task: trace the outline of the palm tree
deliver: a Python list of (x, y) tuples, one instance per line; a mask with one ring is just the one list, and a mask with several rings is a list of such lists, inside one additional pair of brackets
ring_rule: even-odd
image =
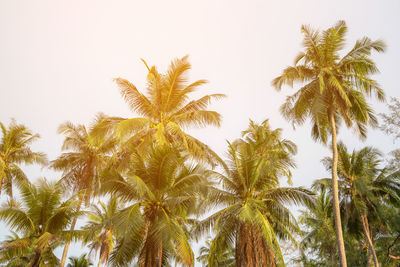
[(79, 201), (74, 196), (65, 201), (61, 200), (66, 188), (42, 179), (38, 181), (36, 186), (27, 182), (19, 185), (22, 201), (21, 203), (11, 199), (0, 208), (0, 220), (2, 220), (14, 230), (22, 234), (21, 238), (17, 235), (2, 244), (0, 250), (7, 250), (7, 253), (18, 255), (18, 258), (25, 257), (26, 266), (33, 267), (43, 264), (48, 264), (52, 266), (58, 265), (59, 261), (53, 253), (54, 249), (63, 243), (77, 237), (77, 233), (65, 230), (74, 218), (81, 214), (78, 210)]
[[(306, 228), (302, 234), (303, 238), (300, 243), (300, 247), (305, 260), (304, 264), (310, 265), (308, 262), (309, 258), (315, 258), (318, 263), (314, 265), (323, 266), (336, 266), (337, 260), (337, 252), (336, 239), (334, 233), (334, 222), (332, 216), (332, 201), (326, 190), (321, 190), (319, 194), (315, 205), (310, 207), (306, 210), (302, 210), (298, 221)], [(311, 257), (306, 257), (306, 254), (311, 254)]]
[(185, 266), (193, 266), (194, 258), (189, 242), (188, 227), (191, 221), (190, 216), (197, 213), (198, 200), (207, 185), (205, 179), (202, 174), (204, 170), (198, 165), (186, 165), (187, 157), (183, 156), (178, 150), (169, 146), (159, 147), (155, 145), (149, 157), (141, 155), (137, 150), (131, 153), (129, 168), (121, 174), (111, 170), (107, 177), (109, 181), (104, 184), (104, 190), (131, 204), (116, 215), (113, 224), (120, 237), (110, 259), (112, 263), (118, 266), (125, 266), (136, 258), (139, 266), (164, 266), (170, 258)]
[(155, 66), (149, 67), (143, 59), (143, 61), (148, 70), (146, 94), (141, 93), (134, 85), (125, 79), (121, 78), (116, 78), (115, 80), (119, 87), (122, 95), (132, 111), (142, 116), (128, 119), (116, 117), (112, 117), (107, 120), (108, 123), (114, 126), (120, 138), (127, 137), (125, 147), (135, 146), (139, 149), (147, 150), (148, 144), (154, 142), (161, 146), (174, 143), (178, 143), (188, 151), (195, 158), (209, 163), (214, 166), (216, 160), (222, 162), (216, 153), (211, 150), (208, 146), (192, 136), (184, 132), (182, 128), (195, 127), (202, 127), (210, 125), (220, 126), (221, 119), (221, 115), (215, 111), (210, 111), (206, 109), (213, 99), (219, 99), (226, 96), (222, 94), (216, 94), (206, 95), (198, 99), (189, 101), (189, 94), (197, 90), (199, 86), (203, 85), (208, 82), (202, 79), (189, 84), (188, 85), (186, 75), (191, 66), (187, 56), (173, 61), (165, 74), (159, 73)]
[[(5, 240), (0, 243), (0, 263), (7, 263), (7, 266), (16, 267), (23, 267), (28, 265), (31, 257), (34, 253), (34, 248), (27, 246), (21, 246), (19, 243), (21, 239), (17, 233), (11, 231), (12, 234), (7, 236)], [(24, 244), (29, 245), (29, 243), (27, 242)]]
[(13, 192), (12, 194), (13, 181), (18, 183), (27, 181), (27, 177), (21, 169), (19, 165), (22, 164), (31, 164), (35, 163), (42, 164), (46, 164), (47, 160), (45, 154), (40, 152), (33, 152), (30, 148), (31, 143), (32, 143), (39, 138), (39, 134), (33, 134), (26, 126), (19, 124), (12, 120), (7, 129), (0, 121), (0, 125), (2, 132), (2, 137), (0, 140), (0, 195), (3, 190), (12, 198)]
[(86, 267), (93, 266), (93, 264), (87, 259), (86, 254), (83, 254), (79, 257), (69, 257), (70, 263), (68, 263), (67, 267)]
[(372, 51), (383, 52), (386, 45), (381, 41), (372, 41), (367, 37), (358, 40), (354, 46), (345, 56), (341, 57), (340, 53), (345, 44), (345, 35), (347, 31), (347, 27), (344, 21), (339, 21), (336, 25), (322, 32), (312, 30), (307, 26), (301, 26), (304, 37), (303, 45), (305, 50), (296, 57), (294, 66), (287, 67), (280, 76), (274, 79), (272, 84), (279, 91), (284, 83), (293, 87), (294, 82), (299, 82), (305, 84), (294, 95), (288, 96), (281, 108), (281, 114), (295, 125), (301, 125), (310, 117), (312, 124), (312, 137), (325, 143), (330, 132), (333, 153), (332, 184), (335, 226), (341, 267), (347, 266), (341, 225), (337, 179), (337, 128), (343, 119), (347, 127), (352, 127), (358, 131), (361, 137), (366, 137), (366, 125), (377, 126), (377, 121), (372, 109), (365, 100), (365, 96), (376, 94), (379, 100), (384, 100), (384, 93), (377, 82), (369, 76), (379, 71), (376, 64), (370, 57)]
[(279, 187), (279, 179), (284, 176), (291, 177), (290, 169), (294, 166), (292, 155), (297, 151), (294, 143), (281, 137), (281, 129), (272, 130), (266, 120), (260, 125), (251, 122), (248, 130), (243, 132), (243, 138), (229, 145), (229, 172), (225, 175), (213, 172), (214, 176), (218, 178), (218, 184), (222, 184), (222, 189), (215, 187), (211, 188), (207, 197), (208, 203), (213, 206), (222, 206), (223, 209), (215, 213), (198, 224), (193, 233), (197, 236), (212, 229), (216, 232), (216, 236), (212, 242), (211, 248), (215, 247), (217, 251), (227, 245), (235, 246), (235, 256), (236, 266), (266, 266), (285, 265), (277, 238), (289, 239), (295, 242), (292, 233), (298, 230), (296, 220), (284, 204), (312, 204), (311, 192), (301, 188)]
[[(390, 204), (389, 200), (396, 200), (399, 205), (400, 201), (400, 181), (399, 177), (400, 173), (394, 173), (388, 176), (386, 169), (381, 170), (378, 165), (381, 164), (381, 154), (378, 150), (371, 147), (366, 147), (360, 150), (354, 150), (350, 153), (343, 143), (339, 141), (338, 146), (338, 166), (339, 190), (341, 193), (341, 205), (344, 211), (350, 230), (356, 229), (357, 224), (361, 223), (364, 234), (366, 240), (373, 258), (375, 266), (379, 266), (378, 260), (373, 243), (373, 238), (370, 229), (369, 218), (374, 218), (374, 221), (379, 220), (379, 214), (380, 206), (384, 203)], [(323, 161), (327, 169), (331, 170), (333, 163), (331, 158), (325, 158)], [(316, 185), (322, 186), (327, 183), (331, 179), (321, 179), (316, 181)], [(381, 218), (380, 224), (384, 224), (385, 219)]]
[[(88, 129), (83, 125), (74, 125), (69, 122), (60, 125), (58, 132), (66, 136), (63, 144), (62, 149), (70, 152), (65, 152), (55, 160), (51, 162), (50, 167), (55, 170), (64, 171), (60, 182), (71, 188), (74, 193), (80, 192), (80, 201), (87, 205), (91, 199), (100, 188), (100, 175), (102, 171), (107, 165), (116, 144), (115, 139), (106, 134), (99, 134), (96, 127), (104, 117), (100, 115), (94, 122), (92, 127)], [(69, 243), (66, 243), (61, 261), (61, 267), (65, 266), (69, 245)], [(71, 223), (71, 230), (74, 230), (77, 219)]]
[(100, 201), (99, 202), (100, 207), (94, 205), (88, 217), (89, 221), (82, 229), (87, 232), (85, 239), (85, 243), (90, 243), (90, 252), (94, 251), (96, 255), (99, 251), (99, 258), (98, 267), (103, 263), (108, 262), (109, 257), (114, 248), (115, 244), (116, 232), (113, 225), (113, 218), (122, 208), (121, 204), (116, 196), (112, 196), (106, 204)]
[(234, 248), (225, 243), (223, 247), (218, 250), (214, 247), (212, 247), (212, 240), (206, 240), (206, 246), (202, 246), (199, 251), (199, 255), (196, 259), (205, 267), (220, 267), (218, 266), (232, 267), (236, 266), (235, 259), (235, 252)]

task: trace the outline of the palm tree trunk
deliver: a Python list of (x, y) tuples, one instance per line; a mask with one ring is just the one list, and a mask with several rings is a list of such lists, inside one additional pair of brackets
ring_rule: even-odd
[(0, 196), (1, 194), (3, 185), (3, 181), (5, 178), (5, 174), (4, 176), (0, 176)]
[(379, 267), (379, 263), (377, 257), (370, 234), (369, 227), (368, 219), (365, 213), (361, 215), (361, 219), (364, 232), (365, 235), (372, 255), (374, 260), (374, 263), (375, 267)]
[(239, 231), (237, 239), (235, 255), (236, 265), (238, 267), (262, 267), (266, 266), (271, 267), (275, 267), (274, 253), (272, 248), (267, 245), (259, 229), (255, 226), (244, 223), (239, 227)]
[[(62, 256), (60, 264), (60, 267), (64, 267), (64, 266), (66, 262), (68, 251), (70, 244), (69, 240), (65, 245)], [(73, 231), (75, 227), (78, 217), (75, 217), (72, 222), (70, 230)], [(77, 212), (78, 211), (79, 213), (83, 200), (83, 196), (84, 195), (80, 196), (78, 206), (79, 204)]]
[(157, 266), (161, 267), (162, 265), (162, 251), (163, 253), (162, 248), (162, 244), (163, 246), (162, 242), (161, 240), (161, 242), (158, 254), (159, 260), (159, 265)]
[(332, 169), (332, 189), (333, 201), (334, 215), (336, 235), (338, 249), (340, 260), (340, 267), (347, 267), (347, 264), (344, 243), (342, 229), (340, 213), (339, 201), (338, 184), (337, 170), (338, 158), (336, 130), (336, 125), (333, 110), (330, 110), (329, 115), (330, 124), (331, 128), (332, 140), (333, 160)]

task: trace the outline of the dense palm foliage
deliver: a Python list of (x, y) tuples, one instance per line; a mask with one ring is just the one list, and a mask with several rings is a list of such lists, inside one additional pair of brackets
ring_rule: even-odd
[(280, 251), (278, 238), (295, 240), (291, 234), (299, 229), (294, 217), (284, 205), (289, 204), (309, 204), (313, 201), (308, 191), (301, 188), (295, 188), (279, 187), (279, 179), (284, 176), (290, 177), (290, 170), (294, 165), (292, 157), (296, 150), (296, 146), (292, 142), (281, 137), (281, 129), (271, 130), (268, 121), (264, 121), (260, 126), (251, 121), (249, 129), (243, 132), (243, 138), (238, 140), (229, 146), (229, 172), (225, 174), (213, 173), (223, 188), (214, 187), (210, 190), (207, 201), (214, 206), (222, 206), (223, 208), (198, 224), (196, 232), (208, 231), (211, 226), (217, 234), (211, 244), (211, 251), (218, 251), (229, 245), (235, 247), (235, 258), (237, 266), (267, 266), (284, 265), (284, 260)]
[(12, 121), (8, 128), (0, 122), (2, 136), (0, 140), (0, 192), (5, 191), (8, 195), (12, 197), (13, 182), (21, 183), (27, 181), (27, 177), (21, 169), (19, 164), (31, 164), (35, 163), (44, 164), (47, 162), (45, 154), (38, 152), (34, 152), (30, 149), (30, 145), (39, 138), (39, 134), (33, 134), (26, 126), (17, 124), (15, 121)]
[[(45, 154), (31, 151), (30, 146), (38, 137), (25, 127), (12, 121), (8, 128), (1, 124), (2, 136), (0, 143), (0, 189), (10, 197), (0, 208), (0, 220), (10, 227), (11, 234), (0, 241), (0, 263), (6, 266), (65, 266), (70, 242), (80, 242), (89, 254), (69, 258), (68, 266), (138, 266), (142, 267), (167, 266), (195, 266), (195, 260), (208, 267), (231, 266), (245, 267), (282, 266), (287, 262), (304, 266), (397, 266), (400, 262), (400, 188), (399, 151), (394, 151), (388, 165), (378, 149), (368, 147), (350, 152), (344, 144), (336, 141), (337, 129), (343, 122), (365, 138), (367, 126), (377, 126), (377, 120), (366, 98), (374, 94), (382, 101), (385, 95), (377, 82), (370, 77), (379, 71), (371, 56), (372, 51), (382, 52), (385, 47), (382, 41), (372, 41), (365, 36), (346, 54), (342, 53), (345, 44), (346, 24), (341, 21), (325, 31), (315, 31), (303, 25), (304, 51), (296, 58), (294, 66), (288, 67), (272, 82), (276, 89), (299, 82), (303, 85), (294, 95), (288, 96), (281, 109), (282, 115), (296, 126), (310, 119), (312, 124), (312, 137), (324, 143), (331, 137), (332, 156), (321, 161), (333, 177), (316, 180), (310, 190), (292, 185), (297, 145), (283, 137), (282, 129), (273, 129), (267, 120), (257, 123), (252, 120), (239, 139), (229, 143), (225, 160), (206, 145), (185, 131), (192, 127), (221, 126), (221, 114), (207, 109), (212, 100), (222, 98), (223, 94), (210, 94), (191, 101), (190, 95), (207, 82), (203, 79), (188, 84), (187, 74), (191, 67), (186, 57), (172, 61), (165, 73), (160, 73), (155, 66), (150, 67), (143, 61), (148, 70), (146, 90), (142, 93), (130, 82), (121, 78), (114, 79), (131, 110), (142, 117), (124, 118), (99, 114), (89, 127), (66, 122), (59, 127), (59, 132), (65, 136), (61, 155), (50, 163), (51, 169), (62, 173), (59, 182), (49, 182), (42, 178), (32, 184), (21, 168), (21, 164), (47, 163)], [(394, 100), (390, 115), (385, 115), (382, 129), (398, 138), (400, 126), (400, 102)], [(196, 258), (192, 244), (210, 235)], [(298, 223), (292, 211), (298, 205), (302, 206)], [(60, 260), (55, 249), (64, 247)], [(18, 190), (13, 199), (13, 184)]]
[(383, 52), (386, 45), (381, 41), (372, 41), (367, 37), (358, 40), (352, 49), (341, 58), (341, 52), (345, 45), (345, 35), (347, 31), (347, 27), (344, 21), (339, 21), (336, 25), (322, 32), (313, 30), (306, 26), (301, 27), (304, 35), (304, 52), (300, 52), (295, 61), (295, 65), (287, 68), (283, 71), (282, 75), (274, 79), (272, 83), (275, 88), (280, 90), (283, 84), (287, 84), (293, 87), (294, 82), (299, 82), (305, 84), (293, 95), (287, 97), (286, 102), (281, 106), (281, 111), (285, 118), (295, 124), (303, 124), (307, 119), (311, 119), (312, 125), (312, 137), (325, 143), (330, 133), (333, 153), (332, 178), (332, 185), (335, 225), (340, 258), (342, 267), (347, 266), (341, 224), (337, 179), (337, 145), (336, 137), (338, 124), (343, 120), (347, 127), (353, 127), (361, 137), (366, 137), (366, 125), (377, 126), (377, 120), (370, 105), (366, 102), (365, 97), (375, 94), (379, 100), (384, 100), (384, 93), (377, 82), (370, 77), (373, 74), (377, 73), (378, 69), (375, 63), (370, 57), (372, 51)]
[(4, 204), (0, 209), (0, 220), (4, 221), (13, 230), (21, 234), (21, 236), (16, 235), (12, 238), (3, 242), (1, 248), (2, 254), (6, 256), (3, 262), (23, 262), (28, 266), (44, 266), (48, 265), (53, 266), (60, 263), (58, 259), (53, 253), (53, 250), (65, 242), (77, 238), (78, 234), (67, 229), (72, 220), (80, 214), (78, 211), (79, 201), (74, 197), (64, 200), (63, 199), (65, 188), (60, 185), (42, 180), (37, 181), (37, 186), (27, 182), (20, 185), (21, 198), (21, 202), (10, 200)]
[(12, 234), (5, 237), (5, 239), (1, 242), (0, 259), (0, 263), (7, 263), (7, 266), (11, 266), (15, 267), (24, 266), (28, 265), (30, 260), (34, 253), (34, 250), (27, 242), (22, 246), (19, 245), (21, 238), (16, 232), (12, 232)]
[[(364, 233), (364, 237), (371, 254), (373, 257), (375, 266), (379, 266), (378, 260), (373, 243), (373, 236), (369, 224), (369, 220), (373, 220), (383, 225), (385, 224), (381, 209), (382, 205), (390, 205), (394, 201), (400, 204), (400, 178), (400, 174), (398, 172), (387, 175), (387, 169), (380, 170), (379, 165), (381, 162), (381, 153), (377, 150), (371, 147), (366, 147), (358, 151), (354, 150), (350, 153), (341, 141), (338, 145), (338, 158), (339, 190), (341, 194), (341, 206), (344, 213), (347, 226), (354, 232), (360, 231)], [(332, 167), (332, 158), (325, 158), (323, 161), (329, 171)], [(331, 179), (322, 179), (316, 181), (316, 186), (324, 186)]]

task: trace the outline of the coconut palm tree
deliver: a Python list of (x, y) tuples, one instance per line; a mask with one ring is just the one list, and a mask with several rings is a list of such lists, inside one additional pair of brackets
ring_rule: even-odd
[(31, 257), (34, 253), (34, 249), (28, 246), (30, 244), (26, 241), (26, 246), (22, 246), (18, 243), (20, 243), (21, 237), (15, 232), (11, 231), (11, 235), (6, 236), (6, 238), (0, 244), (0, 263), (7, 263), (7, 266), (16, 267), (23, 267), (28, 265)]
[(248, 130), (243, 132), (243, 138), (229, 145), (229, 171), (226, 175), (213, 172), (212, 173), (218, 180), (218, 184), (222, 184), (222, 189), (218, 187), (210, 188), (207, 200), (211, 207), (221, 207), (223, 208), (199, 223), (193, 232), (196, 236), (212, 230), (217, 233), (210, 247), (221, 248), (228, 244), (235, 247), (235, 256), (236, 266), (266, 266), (285, 265), (277, 238), (290, 239), (295, 242), (292, 233), (298, 230), (298, 226), (294, 217), (284, 204), (312, 204), (311, 192), (301, 188), (279, 187), (279, 178), (291, 176), (290, 170), (294, 165), (292, 156), (297, 151), (294, 143), (281, 137), (281, 129), (272, 130), (266, 120), (260, 125), (251, 122)]
[(98, 266), (104, 263), (107, 263), (111, 252), (113, 251), (115, 245), (115, 241), (117, 233), (113, 225), (113, 218), (122, 208), (121, 204), (116, 196), (112, 196), (105, 205), (103, 202), (99, 201), (99, 206), (94, 205), (88, 217), (89, 221), (82, 229), (87, 232), (85, 239), (85, 243), (90, 243), (90, 252), (95, 252), (95, 254), (99, 253), (99, 259)]
[(188, 85), (186, 76), (191, 67), (187, 56), (172, 61), (165, 74), (159, 73), (155, 66), (149, 67), (143, 59), (143, 61), (148, 70), (146, 93), (142, 93), (131, 83), (127, 80), (122, 78), (116, 78), (115, 80), (120, 89), (121, 94), (129, 106), (132, 111), (142, 116), (128, 119), (124, 118), (112, 117), (106, 121), (112, 125), (118, 134), (125, 142), (125, 147), (135, 146), (139, 149), (145, 150), (149, 147), (148, 144), (154, 142), (161, 146), (174, 143), (178, 143), (188, 151), (195, 158), (209, 163), (214, 166), (216, 164), (216, 160), (222, 162), (216, 153), (211, 150), (208, 146), (192, 136), (184, 132), (184, 129), (189, 127), (220, 126), (221, 116), (218, 112), (206, 109), (213, 99), (219, 99), (226, 96), (222, 94), (215, 94), (207, 95), (195, 100), (190, 100), (189, 94), (197, 90), (199, 86), (206, 84), (207, 80), (199, 80), (189, 84)]
[(112, 170), (107, 175), (109, 181), (104, 184), (104, 190), (118, 196), (121, 200), (131, 203), (116, 215), (113, 224), (119, 234), (119, 240), (110, 258), (111, 262), (117, 266), (126, 266), (130, 262), (136, 259), (139, 266), (164, 266), (170, 259), (185, 266), (194, 266), (194, 256), (189, 243), (188, 227), (191, 222), (191, 216), (197, 213), (198, 200), (207, 186), (207, 181), (203, 176), (203, 169), (198, 165), (186, 165), (187, 157), (183, 156), (178, 150), (169, 146), (159, 147), (155, 144), (148, 158), (137, 151), (131, 152), (129, 168), (120, 174)]
[[(80, 193), (80, 201), (87, 205), (91, 199), (99, 189), (101, 184), (100, 179), (100, 175), (102, 171), (107, 165), (113, 151), (116, 145), (116, 140), (111, 136), (107, 134), (99, 134), (96, 127), (104, 117), (100, 114), (95, 120), (92, 127), (88, 129), (83, 125), (75, 125), (69, 122), (60, 125), (58, 132), (66, 136), (63, 144), (62, 149), (69, 151), (63, 153), (55, 160), (50, 163), (50, 167), (55, 170), (64, 172), (60, 181), (75, 193)], [(64, 267), (67, 257), (69, 243), (67, 243), (64, 249), (60, 267)], [(77, 220), (75, 219), (71, 225), (71, 230), (74, 230)]]
[(34, 152), (30, 149), (30, 145), (39, 138), (39, 134), (34, 134), (25, 126), (21, 124), (17, 124), (13, 119), (8, 127), (4, 126), (0, 121), (1, 132), (2, 130), (2, 136), (0, 140), (0, 195), (3, 190), (12, 198), (13, 192), (12, 194), (13, 181), (18, 183), (27, 181), (27, 177), (21, 169), (19, 165), (22, 164), (32, 164), (36, 163), (41, 164), (46, 164), (47, 160), (45, 154), (40, 152)]
[(93, 264), (87, 259), (87, 255), (85, 254), (83, 254), (79, 257), (69, 257), (70, 263), (68, 263), (67, 267), (86, 267), (93, 266)]
[(79, 202), (75, 196), (63, 201), (63, 195), (66, 189), (60, 185), (41, 179), (34, 185), (27, 182), (19, 185), (21, 193), (21, 203), (11, 199), (0, 208), (0, 219), (21, 235), (21, 238), (17, 235), (2, 244), (0, 250), (16, 255), (22, 259), (21, 257), (25, 257), (26, 266), (32, 267), (47, 264), (54, 266), (59, 264), (59, 260), (53, 255), (53, 250), (64, 243), (78, 237), (78, 234), (66, 229), (73, 219), (81, 214), (78, 210)]
[(205, 267), (217, 267), (221, 266), (232, 267), (236, 266), (235, 259), (235, 251), (233, 247), (229, 246), (229, 244), (224, 243), (224, 247), (218, 250), (214, 247), (212, 247), (212, 241), (211, 239), (206, 241), (206, 245), (201, 247), (199, 251), (199, 255), (196, 259)]
[[(302, 234), (303, 238), (300, 244), (300, 248), (304, 257), (301, 257), (306, 261), (303, 261), (304, 265), (311, 258), (315, 258), (315, 265), (324, 266), (337, 266), (337, 250), (335, 234), (334, 223), (332, 216), (332, 200), (326, 190), (321, 190), (318, 195), (318, 197), (315, 205), (305, 210), (302, 210), (299, 219), (300, 224), (304, 226), (305, 230)], [(307, 258), (306, 254), (312, 256)]]
[(372, 109), (366, 101), (365, 97), (375, 94), (379, 100), (384, 100), (384, 93), (377, 82), (370, 77), (373, 74), (377, 73), (378, 69), (375, 63), (370, 57), (372, 51), (383, 52), (386, 45), (381, 41), (372, 41), (367, 37), (358, 40), (352, 49), (342, 57), (340, 53), (344, 47), (347, 27), (344, 21), (339, 21), (336, 25), (322, 32), (312, 30), (307, 26), (302, 26), (304, 51), (296, 57), (294, 66), (287, 67), (280, 76), (274, 79), (272, 84), (278, 91), (285, 83), (293, 88), (294, 82), (303, 83), (302, 87), (293, 95), (288, 97), (280, 109), (284, 117), (295, 125), (301, 125), (309, 118), (312, 123), (312, 137), (325, 143), (330, 133), (331, 139), (334, 163), (332, 167), (332, 184), (335, 226), (341, 266), (347, 266), (341, 224), (337, 179), (337, 128), (343, 120), (347, 127), (352, 127), (357, 130), (361, 137), (366, 137), (366, 125), (377, 126), (377, 121)]
[[(361, 224), (363, 232), (373, 258), (375, 266), (379, 266), (378, 258), (374, 247), (372, 234), (370, 230), (369, 218), (376, 222), (379, 220), (381, 225), (385, 224), (385, 219), (381, 217), (380, 207), (383, 203), (392, 204), (389, 202), (396, 201), (398, 205), (400, 202), (400, 177), (398, 172), (387, 175), (387, 170), (378, 168), (380, 167), (382, 155), (377, 149), (370, 147), (366, 147), (362, 149), (349, 152), (346, 146), (342, 142), (338, 142), (338, 166), (339, 190), (341, 194), (341, 205), (344, 211), (345, 217), (349, 226), (350, 230), (358, 229), (357, 225)], [(323, 161), (327, 169), (331, 170), (333, 163), (331, 158), (325, 158)], [(315, 182), (315, 186), (321, 186), (330, 182), (329, 179), (320, 179)]]
[(217, 267), (221, 266), (232, 267), (236, 266), (235, 259), (235, 249), (227, 244), (222, 248), (220, 250), (216, 251), (214, 247), (212, 247), (212, 240), (210, 239), (206, 241), (206, 245), (201, 247), (199, 251), (199, 255), (196, 259), (205, 267)]

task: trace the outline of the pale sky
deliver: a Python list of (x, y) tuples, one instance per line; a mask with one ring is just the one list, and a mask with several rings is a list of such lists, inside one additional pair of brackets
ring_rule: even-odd
[[(209, 128), (189, 131), (223, 156), (226, 149), (226, 139), (233, 140), (247, 127), (249, 118), (260, 122), (268, 117), (273, 128), (284, 128), (284, 136), (298, 144), (297, 166), (293, 179), (295, 185), (309, 186), (314, 179), (328, 176), (319, 161), (323, 157), (329, 155), (329, 149), (311, 141), (309, 123), (293, 131), (292, 127), (279, 115), (279, 108), (286, 95), (294, 93), (290, 88), (277, 93), (270, 85), (271, 80), (280, 74), (283, 68), (292, 64), (295, 56), (301, 49), (302, 36), (300, 30), (301, 24), (309, 24), (316, 28), (324, 29), (333, 25), (339, 20), (346, 20), (348, 27), (348, 50), (356, 40), (366, 35), (373, 39), (382, 38), (388, 45), (387, 53), (373, 55), (381, 71), (375, 78), (380, 82), (388, 97), (400, 97), (399, 84), (400, 40), (398, 28), (400, 24), (400, 1), (320, 1), (227, 1), (210, 0), (188, 1), (112, 1), (0, 0), (0, 121), (7, 124), (13, 118), (43, 136), (33, 147), (47, 153), (51, 160), (59, 155), (63, 137), (56, 134), (57, 126), (67, 120), (76, 123), (89, 123), (98, 111), (115, 116), (134, 117), (121, 97), (113, 78), (122, 77), (132, 82), (141, 90), (145, 86), (146, 70), (140, 58), (164, 71), (171, 60), (188, 54), (192, 67), (189, 80), (208, 79), (209, 83), (193, 97), (211, 93), (225, 93), (229, 97), (210, 106), (222, 114), (223, 122), (221, 128)], [(390, 138), (377, 131), (370, 131), (368, 140), (361, 144), (352, 133), (342, 130), (339, 136), (350, 148), (371, 145), (387, 152), (398, 146)], [(39, 168), (26, 168), (28, 175), (32, 180), (47, 173)], [(377, 112), (386, 112), (385, 105), (371, 101)], [(73, 253), (81, 254), (76, 248)]]

